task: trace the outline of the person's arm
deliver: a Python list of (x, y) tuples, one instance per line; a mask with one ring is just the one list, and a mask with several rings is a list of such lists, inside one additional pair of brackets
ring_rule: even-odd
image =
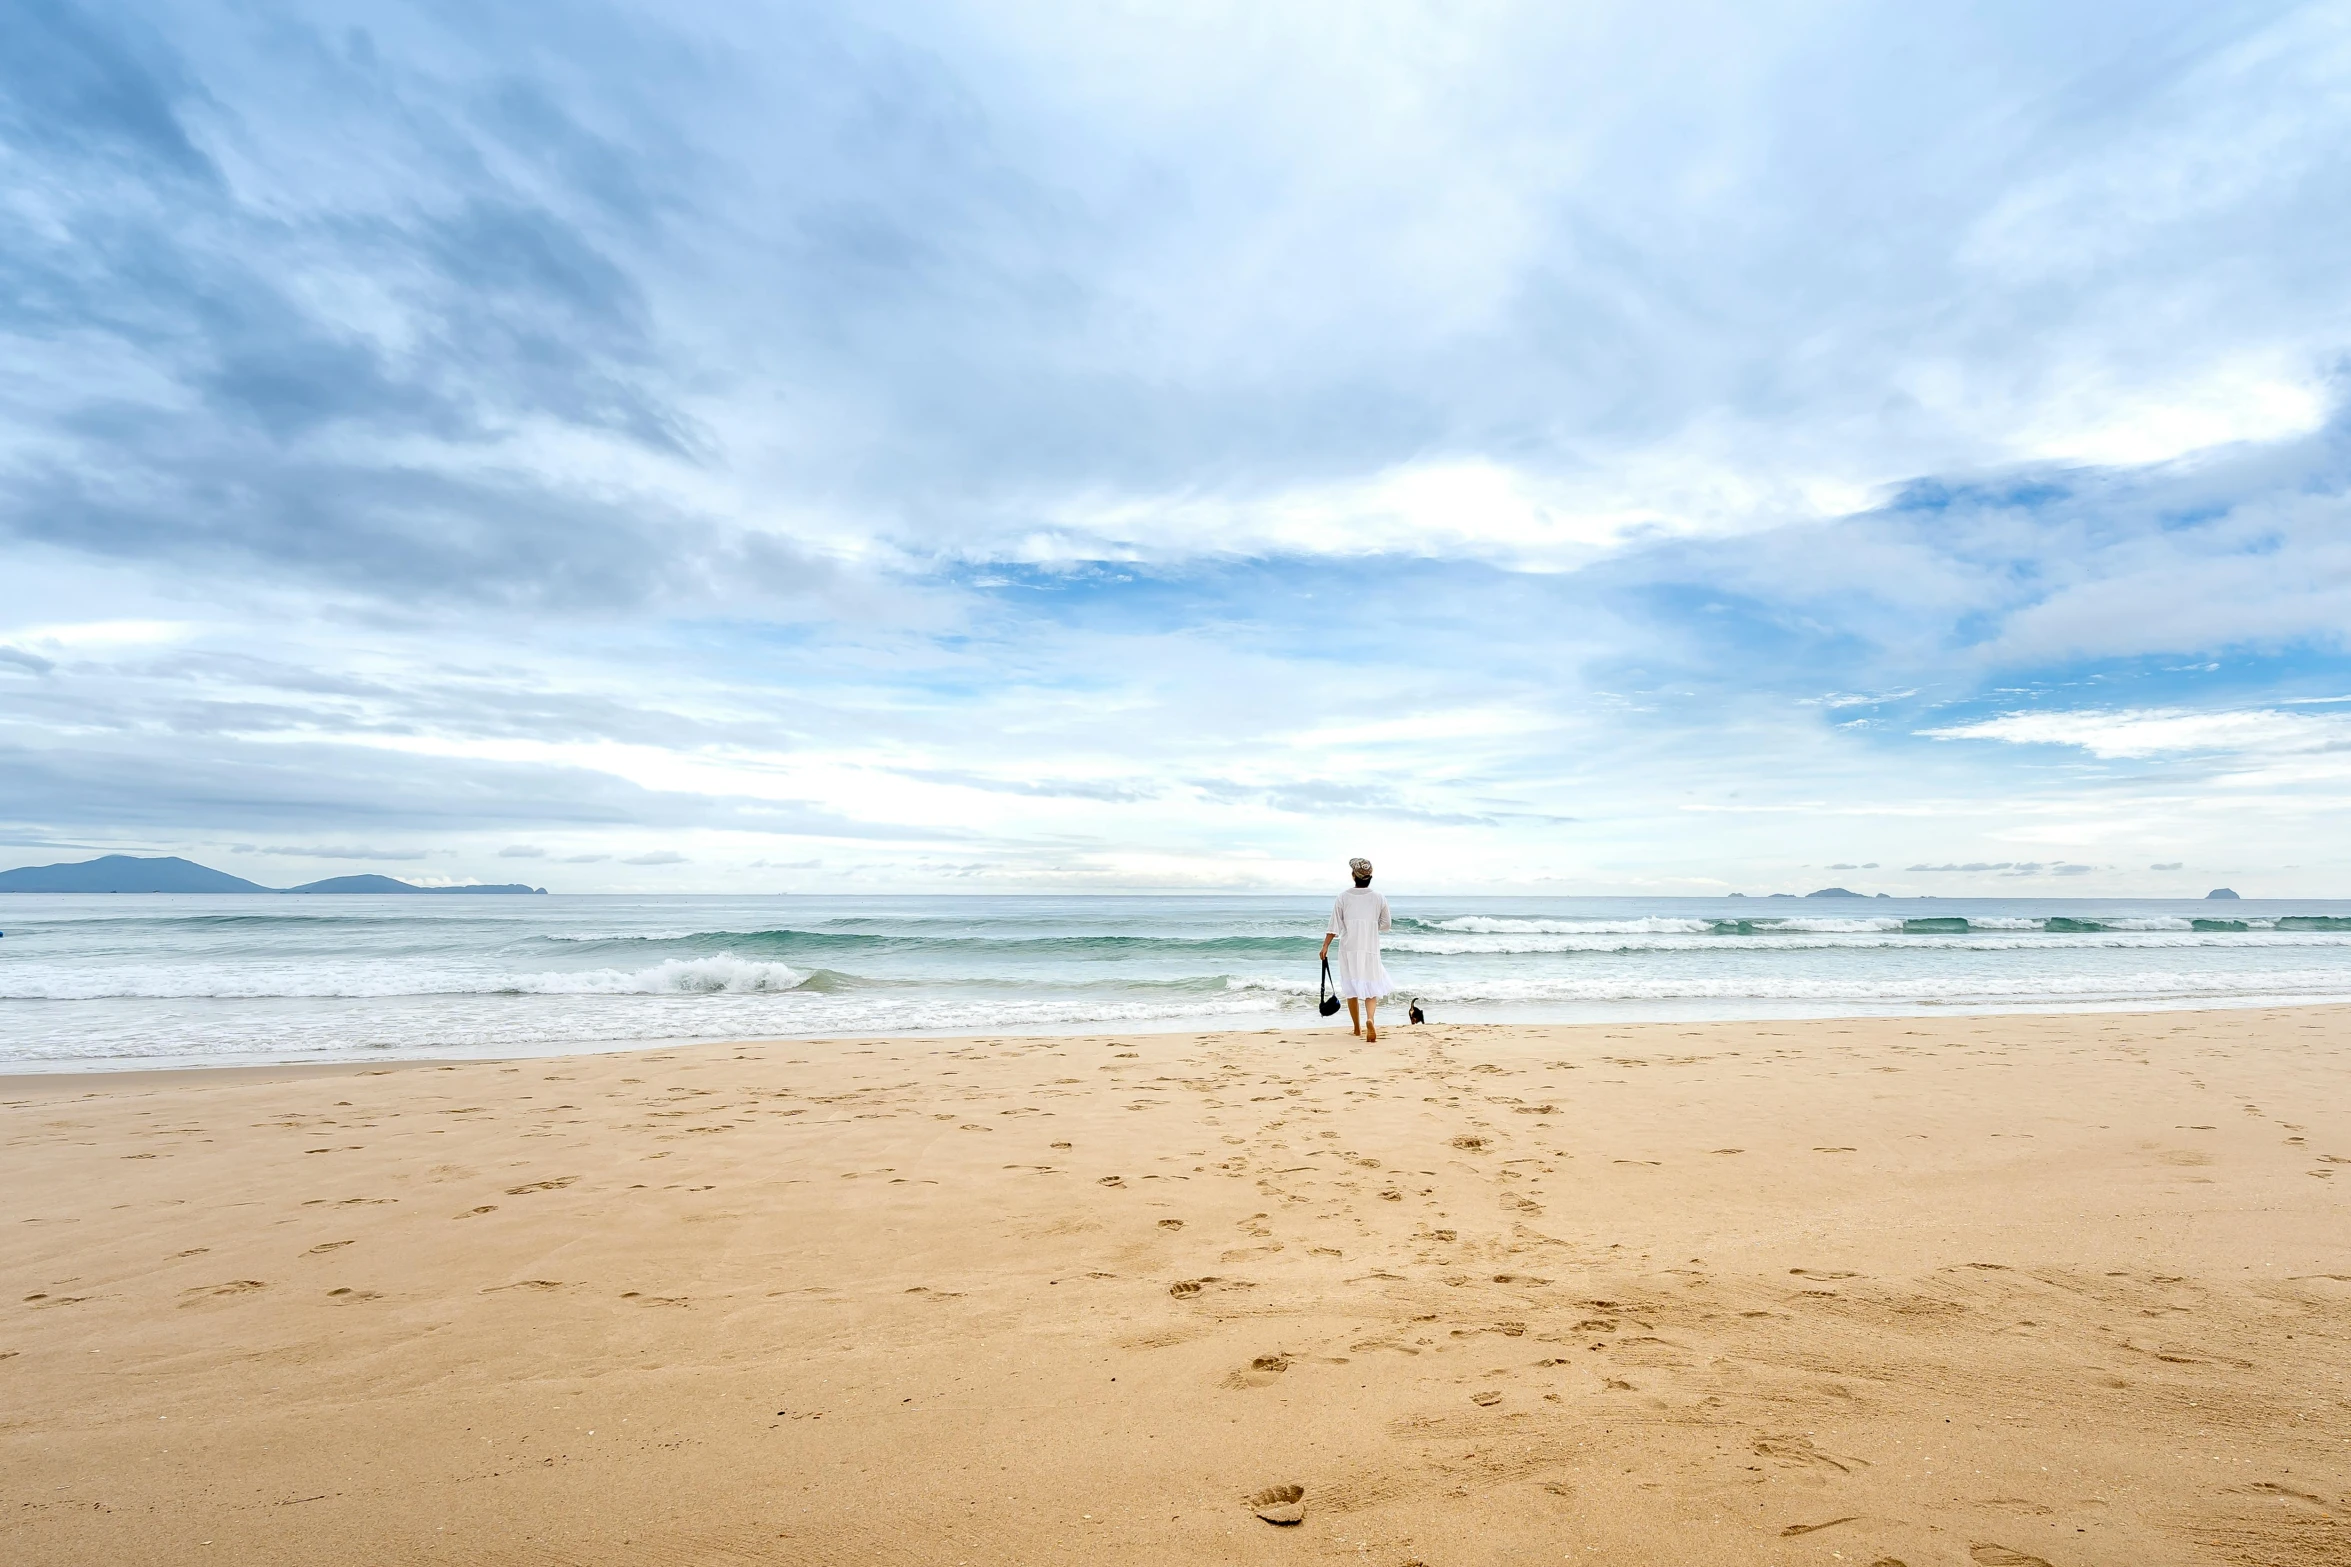
[(1389, 905), (1383, 894), (1380, 900), (1378, 927), (1380, 931), (1387, 932), (1392, 929), (1391, 914)]
[(1331, 942), (1338, 937), (1343, 927), (1344, 919), (1341, 902), (1335, 901), (1317, 961), (1326, 959)]

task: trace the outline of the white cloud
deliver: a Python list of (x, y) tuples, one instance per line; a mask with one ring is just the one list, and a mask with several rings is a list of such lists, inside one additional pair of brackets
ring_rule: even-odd
[(426, 852), (421, 849), (347, 845), (266, 847), (251, 852), (272, 856), (307, 859), (412, 862), (427, 858)]
[(183, 641), (195, 635), (199, 628), (190, 623), (158, 620), (98, 620), (85, 622), (35, 625), (0, 633), (0, 637), (19, 644), (60, 651), (110, 650), (158, 646)]
[(2334, 395), (2317, 362), (2217, 365), (2192, 371), (2190, 378), (2168, 384), (2135, 383), (2111, 369), (2091, 370), (2068, 382), (2013, 440), (2017, 456), (2063, 462), (2126, 465), (2157, 463), (2228, 443), (2277, 441), (2319, 430), (2330, 412)]
[(1940, 740), (1992, 740), (2018, 744), (2066, 745), (2083, 749), (2100, 758), (2140, 759), (2177, 754), (2202, 753), (2262, 757), (2332, 751), (2351, 747), (2351, 719), (2262, 709), (2219, 711), (2171, 709), (2016, 712), (1970, 723), (1922, 730), (1921, 735)]

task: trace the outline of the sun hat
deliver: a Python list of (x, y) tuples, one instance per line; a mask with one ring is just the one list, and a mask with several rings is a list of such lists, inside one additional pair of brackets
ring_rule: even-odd
[(1360, 857), (1356, 857), (1349, 860), (1349, 866), (1352, 873), (1357, 876), (1365, 876), (1371, 874), (1373, 869), (1372, 863), (1367, 859)]

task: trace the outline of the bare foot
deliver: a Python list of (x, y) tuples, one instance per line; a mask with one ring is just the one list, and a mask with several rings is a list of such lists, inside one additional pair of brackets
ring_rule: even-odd
[(1377, 1042), (1376, 1026), (1367, 1024), (1363, 1036), (1367, 1042)]

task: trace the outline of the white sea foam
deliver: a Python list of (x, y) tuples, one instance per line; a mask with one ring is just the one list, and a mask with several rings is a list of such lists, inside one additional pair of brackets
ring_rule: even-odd
[(1064, 996), (989, 999), (867, 993), (832, 995), (802, 989), (788, 992), (621, 993), (464, 997), (230, 999), (176, 1005), (159, 1012), (147, 1001), (105, 1001), (34, 1007), (10, 1018), (0, 1044), (5, 1059), (23, 1066), (113, 1063), (227, 1064), (239, 1061), (500, 1055), (756, 1037), (834, 1038), (884, 1034), (1054, 1031), (1189, 1024), (1232, 1026), (1280, 1022), (1284, 1005), (1278, 996), (1244, 993), (1147, 999)]
[(1575, 920), (1523, 919), (1468, 916), (1427, 922), (1424, 928), (1477, 934), (1582, 935), (1590, 936), (1680, 933), (1693, 934), (1711, 931), (1715, 922), (1703, 919), (1664, 917), (1623, 920)]
[(2237, 933), (2193, 932), (2184, 923), (2177, 927), (2045, 933), (2035, 928), (2020, 930), (1983, 929), (1930, 936), (1886, 930), (1804, 930), (1784, 934), (1634, 935), (1514, 935), (1435, 937), (1414, 933), (1393, 936), (1383, 944), (1387, 952), (1453, 956), (1564, 953), (1796, 953), (1812, 951), (1915, 951), (1927, 944), (1941, 952), (2007, 952), (2112, 949), (2160, 949), (2351, 948), (2351, 932), (2252, 931)]
[(226, 965), (207, 963), (54, 970), (25, 969), (0, 975), (0, 1000), (375, 998), (447, 996), (562, 995), (768, 994), (792, 991), (808, 982), (811, 973), (774, 961), (746, 959), (723, 953), (696, 958), (667, 960), (644, 968), (506, 973), (484, 968), (447, 968), (416, 964)]
[[(2269, 996), (2327, 999), (2351, 997), (2351, 971), (2334, 968), (2246, 973), (2144, 971), (2107, 975), (2072, 973), (1998, 977), (1922, 974), (1856, 980), (1796, 975), (1625, 975), (1620, 973), (1483, 978), (1468, 984), (1440, 975), (1425, 983), (1399, 984), (1396, 994), (1455, 1005), (1641, 1001), (1735, 1001), (1965, 1004), (1974, 1005), (2040, 1001), (2087, 1002)], [(1235, 988), (1260, 989), (1300, 998), (1314, 996), (1316, 987), (1285, 975), (1236, 980)]]
[(548, 995), (773, 994), (796, 990), (807, 982), (811, 974), (774, 961), (744, 959), (725, 953), (688, 959), (672, 959), (638, 970), (602, 969), (585, 972), (544, 973), (520, 977), (497, 987), (501, 992)]

